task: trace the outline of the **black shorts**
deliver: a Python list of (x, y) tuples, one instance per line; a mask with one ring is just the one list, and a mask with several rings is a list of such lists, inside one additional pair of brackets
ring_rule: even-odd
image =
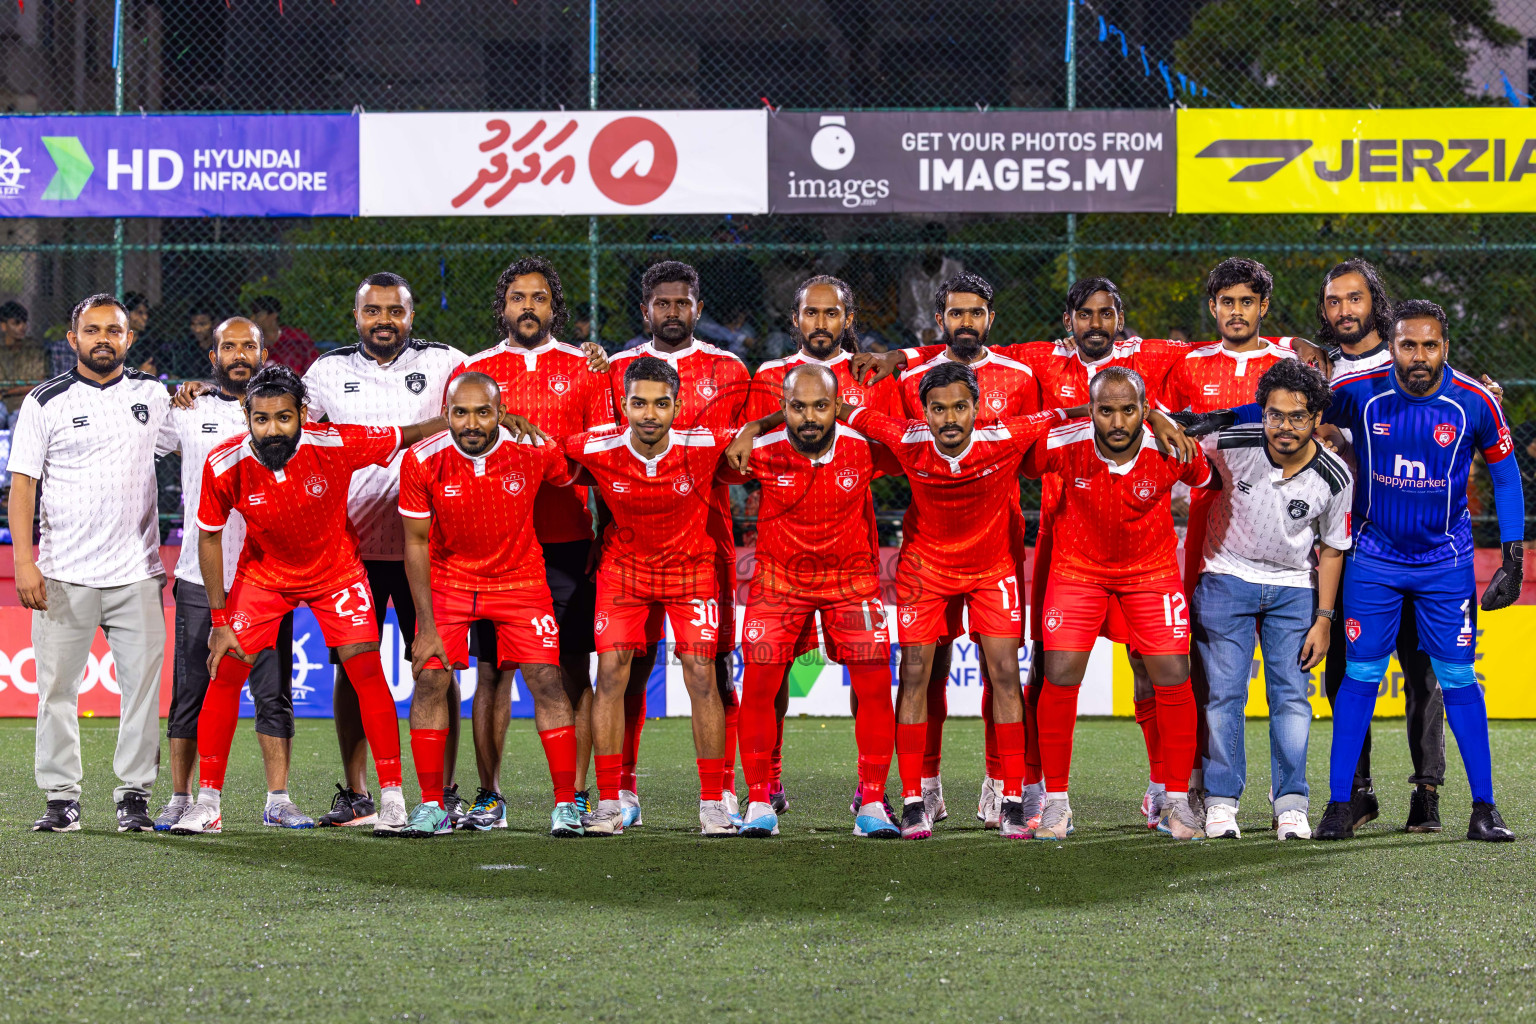
[[(551, 595), (554, 614), (560, 630), (560, 655), (562, 660), (588, 656), (594, 651), (595, 580), (587, 575), (586, 564), (592, 540), (542, 544), (548, 587)], [(475, 623), (471, 631), (470, 653), (478, 659), (498, 663), (495, 630), (487, 619)]]
[[(172, 587), (176, 606), (172, 696), (167, 721), (167, 735), (173, 739), (196, 739), (198, 720), (210, 680), (207, 664), (211, 617), (205, 588), (177, 579)], [(247, 682), (255, 708), (255, 729), (258, 734), (290, 739), (295, 734), (291, 683), (293, 617), (291, 612), (281, 620), (276, 645), (259, 654)]]
[[(365, 560), (363, 564), (367, 574), (380, 640), (385, 626), (387, 605), (392, 602), (395, 608), (403, 646), (403, 657), (408, 662), (411, 657), (411, 645), (416, 632), (416, 612), (403, 561)], [(333, 648), (329, 656), (331, 665), (341, 664)]]

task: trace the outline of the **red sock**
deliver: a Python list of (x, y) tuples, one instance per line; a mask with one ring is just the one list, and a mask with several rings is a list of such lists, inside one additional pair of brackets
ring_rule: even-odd
[(198, 719), (197, 736), (200, 765), (200, 786), (222, 790), (227, 770), (227, 763), (237, 722), (241, 689), (252, 668), (238, 658), (227, 655), (220, 660), (218, 674), (210, 681)]
[(1174, 792), (1188, 792), (1190, 771), (1193, 765), (1196, 743), (1196, 708), (1190, 681), (1186, 680), (1177, 686), (1154, 686), (1164, 777), (1167, 790)]
[(1041, 758), (1046, 790), (1050, 793), (1066, 793), (1068, 786), (1075, 724), (1080, 686), (1061, 686), (1048, 683), (1043, 686), (1038, 705), (1038, 727)]
[(943, 727), (947, 718), (947, 675), (930, 681), (926, 696), (928, 718), (925, 727), (925, 741), (922, 765), (923, 777), (936, 777), (940, 775), (943, 738)]
[(855, 724), (861, 803), (877, 802), (883, 799), (895, 738), (896, 726), (891, 694), (891, 677), (888, 663), (883, 662), (876, 664), (855, 664), (847, 666), (852, 690), (857, 697)]
[[(740, 718), (740, 708), (734, 686), (729, 686), (723, 700), (729, 702), (724, 705), (725, 733), (724, 755), (721, 761), (722, 771), (720, 784), (722, 792), (736, 793), (736, 763)], [(719, 796), (706, 799), (719, 799)]]
[(1000, 772), (999, 777), (1003, 784), (1003, 796), (1008, 797), (1022, 797), (1025, 739), (1023, 721), (1011, 723), (999, 723), (996, 727), (999, 752)]
[(722, 781), (724, 777), (723, 758), (696, 758), (696, 764), (700, 781), (700, 801), (715, 801), (723, 798)]
[(410, 746), (418, 780), (422, 793), (422, 803), (431, 802), (443, 805), (444, 760), (448, 730), (411, 727), (410, 732)]
[(741, 760), (749, 791), (748, 802), (768, 802), (770, 786), (770, 754), (774, 740), (775, 698), (786, 666), (782, 664), (748, 664), (744, 666), (738, 735), (741, 751)]
[(595, 773), (600, 800), (619, 800), (622, 755), (618, 754), (595, 754), (594, 759)]
[(575, 780), (577, 751), (575, 729), (574, 725), (539, 732), (551, 776), (556, 803), (572, 803), (575, 799)]
[(904, 798), (921, 797), (924, 760), (924, 747), (928, 728), (926, 724), (898, 724), (895, 730), (895, 747)]
[(1003, 778), (1003, 766), (999, 752), (997, 732), (992, 713), (992, 688), (991, 681), (985, 670), (985, 664), (983, 661), (982, 682), (981, 715), (983, 723), (984, 739), (984, 755), (986, 776), (998, 781)]
[[(366, 738), (373, 753), (380, 787), (402, 786), (402, 776), (398, 713), (390, 692), (379, 654), (375, 651), (365, 651), (350, 658), (342, 664), (356, 693)], [(441, 782), (437, 799), (441, 800)], [(441, 754), (437, 764), (443, 764)]]
[(621, 749), (621, 764), (619, 788), (637, 793), (636, 766), (641, 735), (645, 721), (647, 695), (644, 687), (626, 692), (624, 700), (624, 736)]
[(1155, 698), (1134, 701), (1135, 718), (1143, 733), (1149, 764), (1149, 781), (1159, 784), (1164, 783), (1161, 741), (1160, 742), (1156, 712), (1157, 703)]
[(782, 789), (782, 755), (784, 731), (784, 718), (779, 716), (775, 713), (776, 723), (775, 738), (770, 755), (768, 772), (770, 783), (770, 790)]
[(1040, 757), (1038, 727), (1038, 706), (1043, 683), (1036, 682), (1025, 686), (1024, 693), (1025, 759), (1024, 774), (1024, 785), (1038, 785), (1043, 779)]

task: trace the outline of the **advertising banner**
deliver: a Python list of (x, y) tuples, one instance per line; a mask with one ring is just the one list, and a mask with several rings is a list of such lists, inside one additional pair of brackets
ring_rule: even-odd
[(1403, 212), (1511, 213), (1536, 211), (1536, 117), (1529, 109), (1473, 107), (1446, 109), (1356, 110), (1179, 110), (1178, 115), (1178, 213)]
[(765, 110), (750, 111), (538, 112), (472, 113), (389, 113), (360, 115), (361, 213), (365, 216), (583, 215), (641, 213), (758, 213), (766, 211)]
[(997, 213), (1112, 212), (1173, 212), (1175, 196), (1175, 120), (1171, 111), (1062, 111), (779, 113), (768, 121), (769, 208), (775, 213), (993, 212)]
[(355, 216), (358, 209), (358, 119), (345, 115), (145, 115), (137, 116), (0, 116), (0, 217), (236, 217)]

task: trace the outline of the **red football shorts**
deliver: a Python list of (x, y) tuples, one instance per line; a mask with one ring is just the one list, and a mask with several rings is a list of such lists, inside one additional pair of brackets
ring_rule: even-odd
[(426, 668), (465, 668), (468, 664), (468, 643), (471, 624), (478, 620), (489, 620), (495, 624), (499, 667), (521, 664), (553, 665), (559, 663), (559, 628), (554, 616), (551, 596), (546, 583), (540, 582), (531, 586), (510, 590), (478, 593), (464, 590), (434, 587), (432, 593), (433, 616), (451, 666), (444, 666), (435, 656), (426, 663)]
[(1147, 583), (1113, 585), (1062, 579), (1054, 575), (1048, 580), (1043, 621), (1045, 650), (1090, 651), (1096, 638), (1110, 625), (1111, 610), (1117, 603), (1123, 614), (1124, 639), (1110, 636), (1118, 642), (1131, 643), (1142, 655), (1188, 654), (1190, 633), (1187, 605), (1181, 582), (1175, 574)]
[(283, 617), (300, 604), (307, 604), (316, 618), (327, 646), (333, 649), (354, 644), (377, 644), (380, 637), (372, 601), (372, 592), (365, 574), (360, 574), (348, 582), (334, 582), (301, 591), (269, 591), (237, 577), (226, 600), (230, 623), (244, 653), (252, 655), (273, 645)]
[(969, 616), (969, 633), (978, 636), (1018, 638), (1021, 631), (1021, 605), (1017, 574), (1010, 572), (964, 590), (949, 589), (932, 582), (898, 574), (897, 582), (899, 641), (904, 646), (920, 646), (937, 643), (945, 643), (967, 633), (961, 618), (962, 609)]
[[(1045, 639), (1045, 631), (1041, 623), (1045, 611), (1049, 606), (1046, 600), (1046, 590), (1050, 576), (1053, 543), (1050, 525), (1042, 517), (1042, 527), (1037, 536), (1031, 584), (1030, 629), (1026, 639), (1041, 640)], [(1111, 594), (1108, 610), (1100, 634), (1116, 643), (1131, 644), (1132, 640), (1131, 633), (1117, 596)]]
[(743, 626), (742, 647), (744, 661), (748, 664), (784, 664), (817, 645), (816, 619), (819, 614), (829, 659), (840, 664), (884, 664), (889, 662), (889, 641), (883, 604), (874, 590), (867, 598), (842, 597), (821, 599), (808, 595), (788, 595), (754, 589), (749, 598)]
[[(737, 583), (734, 561), (724, 561), (717, 558), (715, 568), (716, 581), (715, 616), (720, 626), (715, 630), (717, 649), (706, 653), (712, 658), (730, 653), (735, 647), (735, 599)], [(645, 630), (647, 646), (657, 644), (663, 636), (663, 607), (657, 602), (647, 616)], [(815, 647), (815, 638), (813, 629), (810, 647)]]
[[(597, 580), (594, 628), (596, 650), (600, 653), (619, 650), (643, 651), (661, 640), (661, 617), (664, 613), (671, 623), (676, 653), (715, 658), (722, 648), (722, 624), (728, 622), (721, 615), (720, 601), (714, 596), (704, 598), (670, 597), (638, 593), (600, 573)], [(733, 639), (733, 623), (726, 626), (727, 646)]]

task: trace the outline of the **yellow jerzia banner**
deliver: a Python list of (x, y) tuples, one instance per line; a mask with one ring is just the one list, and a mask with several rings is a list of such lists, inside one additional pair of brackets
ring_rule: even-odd
[(1177, 121), (1177, 213), (1403, 212), (1462, 213), (1536, 212), (1536, 108), (1471, 108), (1379, 110), (1179, 110)]

